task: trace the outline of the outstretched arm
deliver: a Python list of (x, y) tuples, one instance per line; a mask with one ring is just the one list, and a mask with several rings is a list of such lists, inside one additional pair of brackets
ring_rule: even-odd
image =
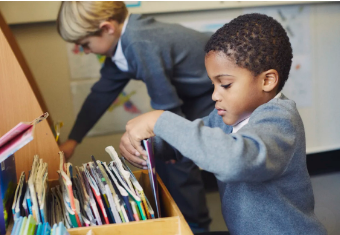
[(261, 115), (255, 115), (250, 120), (248, 124), (235, 134), (227, 134), (221, 129), (204, 126), (203, 121), (199, 119), (192, 122), (168, 112), (157, 111), (142, 115), (130, 121), (126, 127), (131, 143), (141, 154), (145, 154), (140, 143), (142, 139), (151, 137), (157, 135), (176, 148), (186, 157), (192, 160), (200, 167), (215, 174), (218, 179), (225, 182), (248, 181), (252, 181), (256, 182), (270, 179), (280, 175), (284, 172), (294, 153), (296, 143), (296, 131), (290, 116), (280, 112), (279, 110), (273, 112), (274, 106), (266, 106), (256, 111), (261, 113)]
[(115, 64), (110, 59), (106, 59), (105, 64), (101, 71), (101, 79), (91, 88), (91, 92), (86, 99), (80, 111), (77, 116), (75, 123), (69, 136), (69, 140), (60, 146), (60, 149), (65, 152), (65, 155), (68, 159), (72, 155), (75, 148), (82, 140), (87, 133), (95, 124), (105, 112), (112, 103), (123, 89), (129, 81), (129, 78), (117, 68)]

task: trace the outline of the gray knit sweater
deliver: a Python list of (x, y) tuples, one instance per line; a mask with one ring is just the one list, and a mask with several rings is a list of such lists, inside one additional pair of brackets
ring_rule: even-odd
[(222, 204), (222, 212), (227, 226), (232, 235), (240, 234), (244, 235), (253, 234), (304, 234), (308, 235), (317, 234), (326, 234), (326, 230), (314, 215), (314, 198), (309, 175), (306, 166), (306, 151), (305, 136), (303, 124), (294, 102), (283, 96), (279, 98), (275, 98), (267, 103), (260, 106), (250, 116), (249, 123), (235, 134), (231, 134), (232, 128), (223, 123), (222, 119), (215, 110), (206, 118), (189, 121), (170, 112), (165, 112), (161, 115), (154, 128), (155, 134), (179, 150), (183, 155), (192, 160), (200, 167), (215, 174), (218, 182)]

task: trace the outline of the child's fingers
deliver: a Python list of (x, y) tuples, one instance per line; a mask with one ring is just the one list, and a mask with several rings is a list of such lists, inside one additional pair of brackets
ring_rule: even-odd
[(140, 153), (134, 148), (130, 142), (130, 141), (126, 132), (125, 133), (122, 137), (120, 143), (120, 149), (124, 148), (124, 149), (132, 155), (139, 157), (140, 155)]
[(143, 140), (141, 139), (140, 139), (133, 134), (130, 133), (132, 132), (127, 132), (127, 137), (129, 140), (129, 144), (131, 144), (134, 149), (138, 151), (138, 153), (142, 155), (145, 160), (146, 158), (144, 157), (147, 157), (147, 153), (146, 152), (142, 146), (141, 141)]
[(131, 164), (140, 168), (142, 168), (147, 165), (146, 161), (140, 158), (133, 155), (126, 150), (124, 146), (120, 146), (120, 151), (122, 156), (126, 158), (124, 159), (127, 159)]
[(133, 142), (132, 144), (136, 150), (140, 153), (145, 160), (147, 159), (147, 153), (142, 146), (141, 141), (137, 140), (138, 141), (131, 141)]

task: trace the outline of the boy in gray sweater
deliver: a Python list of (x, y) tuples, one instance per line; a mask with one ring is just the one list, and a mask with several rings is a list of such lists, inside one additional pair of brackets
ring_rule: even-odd
[(282, 26), (271, 17), (258, 14), (241, 15), (224, 26), (215, 33), (206, 45), (205, 66), (214, 87), (212, 98), (215, 102), (215, 109), (207, 117), (193, 121), (186, 120), (179, 116), (166, 111), (155, 111), (140, 116), (130, 121), (126, 127), (131, 144), (136, 150), (145, 155), (140, 143), (142, 139), (155, 136), (164, 140), (180, 151), (183, 155), (192, 160), (200, 167), (215, 174), (218, 182), (222, 205), (222, 211), (227, 227), (232, 235), (241, 234), (327, 234), (325, 229), (314, 214), (314, 198), (309, 175), (306, 166), (306, 149), (304, 127), (294, 101), (288, 99), (280, 92), (288, 78), (292, 57), (292, 51), (288, 36)]

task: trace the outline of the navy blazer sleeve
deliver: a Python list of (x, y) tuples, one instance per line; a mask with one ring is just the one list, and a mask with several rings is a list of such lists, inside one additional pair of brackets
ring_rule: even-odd
[(91, 92), (86, 99), (78, 115), (68, 139), (76, 140), (79, 144), (83, 138), (87, 133), (95, 124), (105, 112), (112, 103), (127, 84), (130, 79), (126, 73), (120, 71), (117, 67), (111, 60), (111, 58), (107, 58), (101, 71), (101, 79), (96, 83), (95, 83), (91, 89)]

